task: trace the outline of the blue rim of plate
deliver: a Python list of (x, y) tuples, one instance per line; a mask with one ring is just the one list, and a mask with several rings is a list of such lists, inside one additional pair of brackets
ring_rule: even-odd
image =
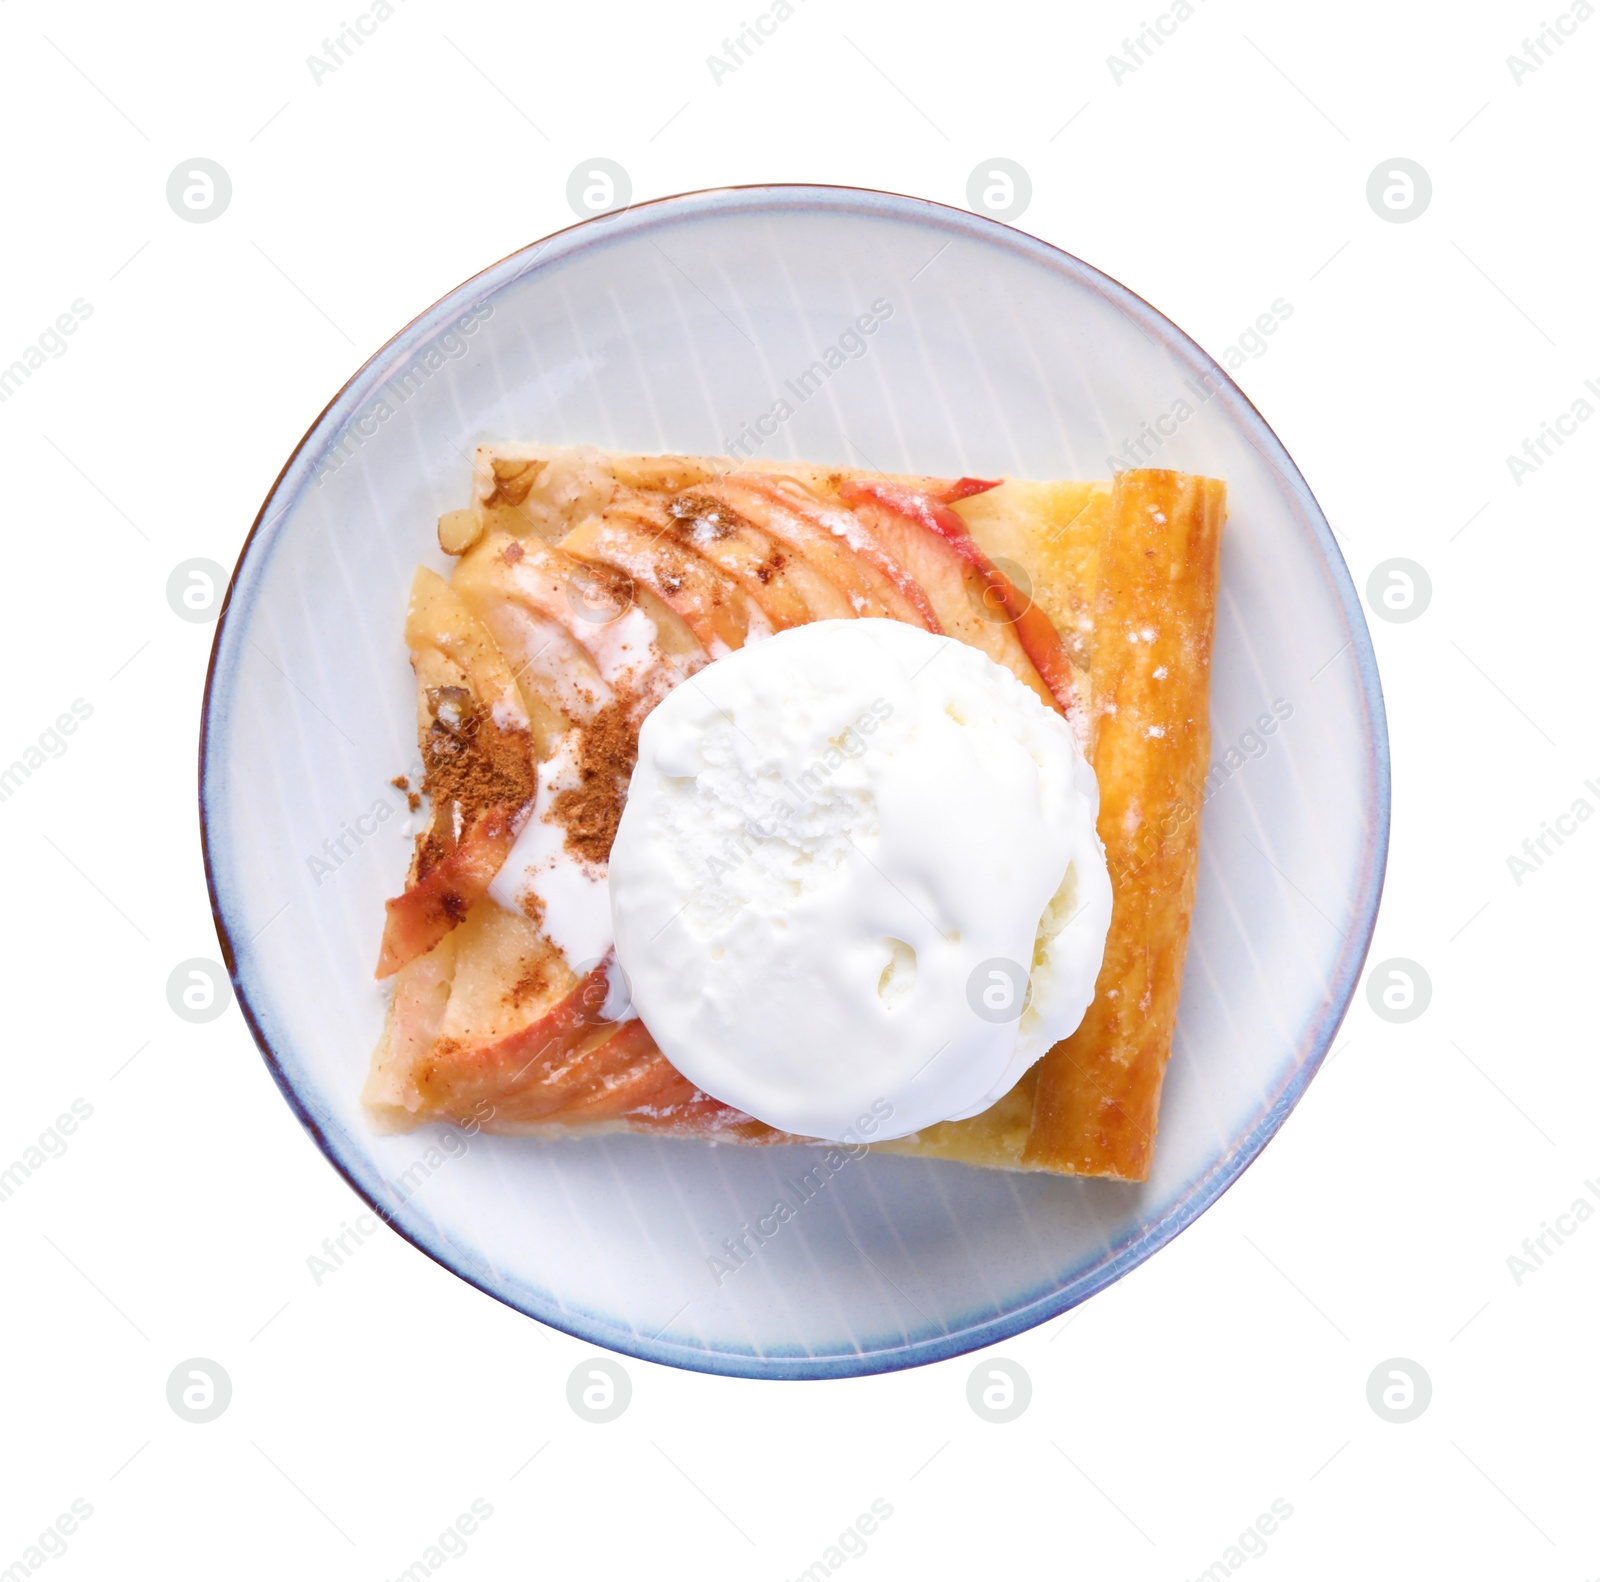
[[(1385, 876), (1391, 817), (1391, 771), (1385, 707), (1374, 649), (1353, 581), (1325, 517), (1295, 463), (1266, 420), (1220, 365), (1165, 316), (1129, 288), (1063, 250), (999, 222), (926, 199), (862, 188), (817, 184), (762, 184), (708, 189), (666, 196), (583, 221), (530, 244), (471, 277), (419, 315), (369, 358), (319, 414), (280, 470), (248, 534), (224, 597), (207, 671), (199, 737), (199, 813), (207, 890), (218, 938), (242, 1014), (274, 1080), (300, 1123), (354, 1191), (393, 1229), (452, 1274), (532, 1319), (592, 1344), (649, 1362), (740, 1378), (815, 1380), (870, 1375), (941, 1361), (1002, 1342), (1078, 1306), (1159, 1251), (1235, 1183), (1281, 1126), (1323, 1061), (1355, 991), (1373, 934)], [(1372, 808), (1352, 926), (1319, 1013), (1301, 1036), (1298, 1055), (1250, 1133), (1187, 1183), (1106, 1259), (1066, 1272), (1053, 1288), (999, 1315), (884, 1349), (817, 1356), (719, 1350), (642, 1335), (621, 1320), (570, 1311), (537, 1292), (521, 1289), (401, 1204), (383, 1202), (376, 1177), (341, 1155), (297, 1091), (272, 1047), (240, 970), (216, 880), (208, 817), (208, 746), (218, 678), (234, 628), (242, 626), (250, 604), (235, 601), (243, 577), (268, 558), (274, 531), (314, 475), (318, 456), (382, 384), (392, 363), (432, 337), (467, 306), (480, 303), (545, 267), (643, 229), (731, 209), (816, 209), (899, 218), (1019, 254), (1105, 297), (1190, 369), (1213, 382), (1238, 425), (1284, 482), (1318, 549), (1354, 651), (1368, 726), (1367, 799)]]

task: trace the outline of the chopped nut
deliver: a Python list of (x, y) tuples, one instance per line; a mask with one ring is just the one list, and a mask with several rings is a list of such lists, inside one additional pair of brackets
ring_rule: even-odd
[(484, 524), (476, 509), (468, 508), (449, 511), (440, 516), (438, 523), (438, 540), (441, 548), (447, 555), (462, 555), (475, 544), (484, 532)]
[(545, 461), (502, 458), (496, 458), (491, 462), (495, 488), (488, 504), (503, 503), (514, 506), (521, 506), (548, 465)]

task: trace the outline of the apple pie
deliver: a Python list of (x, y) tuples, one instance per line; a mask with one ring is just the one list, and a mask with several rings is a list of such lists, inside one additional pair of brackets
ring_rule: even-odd
[[(393, 981), (392, 1002), (363, 1097), (377, 1127), (472, 1121), (490, 1132), (555, 1137), (627, 1132), (756, 1145), (801, 1142), (698, 1090), (663, 1055), (628, 1001), (603, 918), (556, 871), (603, 873), (628, 791), (641, 721), (680, 681), (745, 644), (806, 622), (873, 617), (908, 623), (970, 644), (1009, 671), (1069, 723), (1099, 782), (1098, 829), (1113, 886), (1110, 925), (1093, 1000), (1083, 1021), (987, 1111), (873, 1147), (987, 1167), (1142, 1180), (1149, 1175), (1164, 1070), (1170, 1053), (1197, 874), (1200, 815), (1209, 756), (1208, 686), (1226, 492), (1221, 481), (1156, 469), (1123, 472), (1107, 483), (898, 476), (795, 463), (606, 453), (592, 448), (493, 444), (476, 452), (472, 503), (440, 518), (439, 544), (454, 566), (416, 571), (404, 630), (415, 675), (425, 813), (403, 892), (388, 903), (377, 975)], [(554, 878), (537, 893), (507, 890), (506, 860), (536, 818)]]

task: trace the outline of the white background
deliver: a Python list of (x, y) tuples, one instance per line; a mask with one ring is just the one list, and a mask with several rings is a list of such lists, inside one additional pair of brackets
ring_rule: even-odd
[[(1156, 55), (1115, 84), (1106, 57), (1156, 12), (1123, 4), (935, 10), (801, 0), (757, 55), (716, 83), (706, 60), (759, 5), (549, 7), (401, 0), (358, 54), (316, 84), (305, 60), (359, 5), (75, 7), (0, 5), (1, 367), (82, 297), (93, 315), (0, 409), (8, 675), (0, 700), (0, 762), (19, 756), (78, 697), (93, 715), (0, 809), (8, 857), (3, 1167), (80, 1098), (93, 1115), (0, 1205), (0, 1573), (76, 1498), (94, 1509), (44, 1576), (396, 1577), (476, 1498), (494, 1510), (444, 1576), (796, 1577), (877, 1498), (894, 1509), (844, 1575), (1193, 1579), (1277, 1498), (1294, 1510), (1244, 1575), (1587, 1579), (1600, 1571), (1594, 1479), (1600, 1219), (1589, 1221), (1518, 1285), (1506, 1261), (1600, 1177), (1591, 989), (1599, 826), (1589, 822), (1518, 885), (1506, 860), (1600, 776), (1592, 681), (1595, 422), (1518, 484), (1505, 457), (1599, 381), (1592, 156), (1599, 18), (1517, 85), (1506, 59), (1551, 12), (1515, 5), (1290, 7), (1202, 0)], [(621, 162), (639, 199), (724, 183), (809, 180), (886, 188), (961, 205), (975, 164), (1002, 155), (1030, 172), (1034, 199), (1018, 224), (1127, 282), (1219, 356), (1280, 296), (1295, 313), (1236, 376), (1294, 454), (1336, 528), (1356, 582), (1393, 555), (1427, 567), (1434, 596), (1420, 620), (1373, 624), (1394, 742), (1394, 842), (1372, 959), (1414, 958), (1435, 988), (1421, 1019), (1389, 1026), (1358, 995), (1329, 1063), (1274, 1143), (1216, 1208), (1158, 1257), (1072, 1315), (1003, 1347), (1033, 1378), (1033, 1405), (1013, 1424), (983, 1423), (966, 1405), (973, 1357), (888, 1377), (818, 1385), (733, 1382), (628, 1362), (633, 1404), (614, 1424), (586, 1424), (566, 1406), (566, 1377), (591, 1350), (472, 1291), (384, 1229), (319, 1286), (306, 1261), (360, 1207), (282, 1103), (237, 1011), (198, 1027), (171, 1014), (164, 983), (179, 960), (219, 954), (204, 893), (194, 796), (197, 719), (212, 628), (171, 614), (166, 576), (194, 555), (230, 566), (279, 466), (330, 395), (399, 326), (471, 272), (568, 222), (568, 173), (596, 155)], [(173, 166), (201, 155), (226, 167), (234, 199), (214, 223), (183, 224), (164, 197)], [(1366, 202), (1368, 173), (1396, 155), (1426, 167), (1435, 195), (1415, 222), (1384, 224)], [(235, 1393), (215, 1423), (186, 1423), (166, 1405), (167, 1375), (195, 1355), (221, 1363)], [(1434, 1384), (1428, 1411), (1398, 1426), (1368, 1407), (1367, 1376), (1389, 1357), (1413, 1358)]]

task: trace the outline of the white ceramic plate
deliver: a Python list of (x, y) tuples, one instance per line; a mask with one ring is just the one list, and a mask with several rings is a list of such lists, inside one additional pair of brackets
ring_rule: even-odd
[[(1213, 361), (1147, 304), (1083, 263), (1005, 226), (922, 201), (847, 188), (773, 187), (691, 193), (581, 224), (486, 270), (403, 330), (338, 394), (286, 465), (246, 545), (217, 634), (203, 727), (202, 812), (213, 905), (241, 1005), (285, 1095), (331, 1161), (393, 1225), (448, 1268), (528, 1315), (618, 1351), (693, 1368), (756, 1377), (826, 1377), (904, 1367), (994, 1343), (1080, 1302), (1155, 1251), (1216, 1199), (1275, 1132), (1320, 1062), (1355, 986), (1378, 903), (1389, 829), (1387, 740), (1373, 654), (1350, 579), (1316, 503), (1274, 434)], [(1230, 500), (1212, 691), (1214, 757), (1227, 766), (1204, 810), (1200, 887), (1153, 1174), (1146, 1186), (1005, 1174), (874, 1155), (855, 1160), (808, 1198), (797, 1181), (815, 1155), (617, 1136), (560, 1145), (426, 1130), (382, 1139), (367, 1131), (357, 1097), (385, 1005), (372, 975), (385, 898), (400, 888), (410, 852), (389, 780), (415, 759), (413, 693), (401, 632), (407, 588), (417, 561), (438, 565), (436, 515), (466, 502), (473, 445), (517, 438), (642, 451), (725, 452), (748, 425), (764, 454), (922, 473), (1104, 478), (1125, 442), (1144, 433), (1154, 463), (1226, 478)], [(799, 1210), (729, 1276), (713, 1267), (783, 1199)], [(843, 362), (804, 400), (790, 386), (817, 360)], [(870, 338), (846, 333), (874, 310), (882, 321)]]

